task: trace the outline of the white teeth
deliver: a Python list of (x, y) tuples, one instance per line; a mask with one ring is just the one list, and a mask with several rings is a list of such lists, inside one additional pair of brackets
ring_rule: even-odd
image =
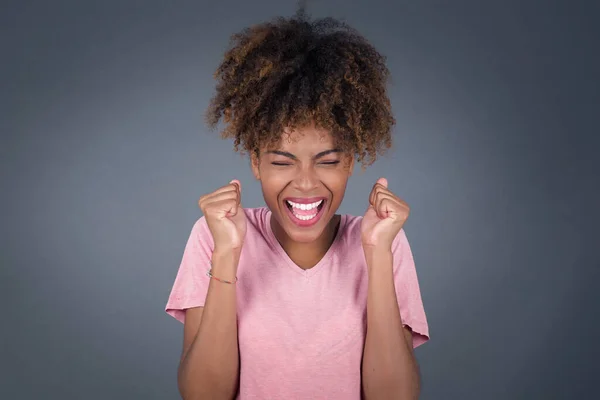
[[(315, 218), (318, 213), (317, 207), (324, 201), (322, 200), (313, 203), (307, 204), (296, 203), (288, 200), (286, 200), (288, 204), (292, 207), (292, 212), (296, 218), (305, 221), (311, 220), (311, 219)], [(314, 210), (315, 213), (310, 215), (301, 215), (294, 210), (304, 210), (302, 211), (310, 210)]]
[(296, 208), (302, 210), (309, 210), (313, 209), (317, 207), (321, 204), (323, 200), (320, 200), (316, 202), (308, 204), (304, 204), (292, 202), (288, 200), (287, 203), (294, 208)]

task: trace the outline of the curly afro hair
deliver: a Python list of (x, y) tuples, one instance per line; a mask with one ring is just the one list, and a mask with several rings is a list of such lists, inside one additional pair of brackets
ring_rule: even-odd
[(364, 167), (373, 163), (379, 155), (392, 146), (391, 131), (395, 123), (386, 89), (389, 74), (384, 57), (361, 35), (345, 23), (332, 18), (309, 20), (302, 9), (292, 18), (280, 18), (247, 28), (231, 37), (231, 45), (214, 75), (217, 82), (216, 92), (207, 111), (206, 122), (214, 129), (222, 119), (225, 127), (221, 134), (223, 138), (234, 139), (234, 150), (259, 154), (262, 148), (275, 146), (281, 141), (283, 131), (313, 124), (331, 132), (338, 148), (354, 156)]

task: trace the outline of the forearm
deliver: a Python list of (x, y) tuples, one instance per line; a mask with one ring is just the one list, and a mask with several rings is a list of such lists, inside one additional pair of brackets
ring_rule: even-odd
[[(220, 282), (213, 279), (209, 285), (200, 327), (180, 367), (178, 377), (181, 394), (184, 399), (234, 399), (237, 388), (239, 373), (239, 357), (236, 310), (236, 285)], [(213, 254), (213, 261), (212, 273), (216, 277), (230, 281), (234, 281), (239, 258), (231, 253), (221, 254)]]
[(419, 390), (419, 380), (416, 363), (411, 349), (405, 338), (402, 322), (395, 292), (392, 263), (393, 259), (391, 252), (373, 252), (365, 251), (368, 268), (367, 323), (367, 330), (362, 368), (362, 380), (363, 388), (366, 399), (417, 399)]

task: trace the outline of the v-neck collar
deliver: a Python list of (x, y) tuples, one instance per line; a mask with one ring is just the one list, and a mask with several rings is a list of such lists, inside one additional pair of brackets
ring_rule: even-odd
[(346, 224), (346, 215), (341, 215), (339, 225), (333, 241), (326, 253), (316, 265), (308, 269), (303, 269), (294, 262), (285, 251), (275, 236), (271, 226), (271, 220), (272, 214), (271, 210), (267, 208), (266, 210), (264, 223), (267, 231), (267, 237), (273, 247), (283, 260), (285, 265), (299, 274), (307, 278), (309, 278), (319, 272), (327, 263), (339, 245), (340, 239)]

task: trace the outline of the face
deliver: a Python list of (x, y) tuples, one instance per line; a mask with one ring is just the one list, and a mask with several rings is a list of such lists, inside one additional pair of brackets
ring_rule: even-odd
[(276, 148), (263, 149), (258, 157), (252, 156), (252, 167), (254, 175), (261, 183), (264, 198), (276, 222), (291, 241), (306, 243), (318, 240), (327, 228), (343, 199), (348, 179), (353, 169), (353, 158), (336, 149), (332, 135), (327, 131), (310, 126), (283, 134), (281, 142)]

